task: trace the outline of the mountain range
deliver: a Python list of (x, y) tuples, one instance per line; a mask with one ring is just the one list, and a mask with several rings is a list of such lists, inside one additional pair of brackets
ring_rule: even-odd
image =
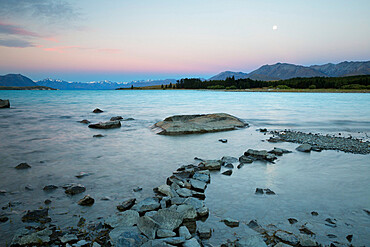
[(8, 75), (0, 76), (0, 86), (11, 87), (27, 87), (38, 86), (35, 82), (28, 78), (20, 74), (6, 74)]
[(358, 75), (370, 75), (370, 61), (358, 62), (349, 62), (345, 61), (337, 64), (327, 63), (329, 64), (319, 65), (306, 66), (284, 63), (278, 63), (271, 65), (264, 65), (257, 69), (249, 73), (228, 71), (222, 72), (208, 79), (211, 80), (225, 80), (226, 78), (234, 76), (235, 79), (245, 78), (249, 78), (253, 80), (269, 81), (276, 80), (288, 79), (298, 77), (338, 77)]

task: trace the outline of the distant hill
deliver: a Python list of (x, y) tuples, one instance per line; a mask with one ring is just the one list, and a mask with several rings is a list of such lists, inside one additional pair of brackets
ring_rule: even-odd
[(105, 81), (80, 82), (70, 82), (54, 79), (49, 78), (35, 82), (39, 85), (42, 86), (50, 87), (63, 90), (110, 90), (120, 88), (128, 88), (132, 86), (137, 87), (141, 87), (157, 85), (173, 83), (177, 83), (175, 79), (158, 80), (139, 81), (135, 81), (127, 83), (119, 82), (113, 82), (105, 80)]
[(38, 86), (37, 84), (27, 77), (24, 76), (20, 74), (6, 74), (8, 75), (0, 76), (0, 86), (7, 87), (31, 87)]
[[(338, 64), (334, 64), (330, 63), (322, 65), (318, 65), (306, 66), (284, 63), (278, 63), (271, 65), (264, 65), (248, 74), (243, 72), (236, 72), (228, 71), (222, 72), (217, 75), (210, 78), (209, 80), (223, 80), (234, 75), (235, 79), (242, 78), (249, 78), (253, 80), (269, 81), (289, 79), (299, 77), (307, 78), (310, 77), (338, 77), (360, 75), (370, 75), (370, 61), (360, 62), (349, 62), (345, 61)], [(237, 77), (236, 75), (241, 76), (245, 77)]]

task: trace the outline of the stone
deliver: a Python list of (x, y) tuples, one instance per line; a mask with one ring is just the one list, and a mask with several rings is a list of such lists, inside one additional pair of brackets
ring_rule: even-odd
[(76, 243), (72, 245), (74, 246), (72, 247), (79, 247), (86, 246), (90, 243), (85, 240), (81, 240)]
[(10, 108), (10, 101), (8, 100), (4, 100), (0, 99), (0, 108)]
[(87, 124), (91, 123), (90, 122), (89, 120), (85, 119), (83, 120), (81, 120), (80, 123)]
[(147, 211), (144, 215), (149, 217), (152, 218), (153, 218), (154, 215), (157, 214), (157, 211)]
[(196, 198), (190, 197), (188, 198), (184, 201), (184, 204), (193, 206), (196, 210), (197, 209), (204, 207), (204, 202)]
[(226, 225), (230, 227), (238, 227), (239, 225), (239, 221), (229, 218), (226, 218), (221, 221), (224, 222), (225, 224)]
[(256, 188), (255, 194), (264, 194), (264, 190), (261, 188)]
[(311, 224), (307, 224), (307, 223), (303, 225), (299, 228), (300, 233), (301, 233), (313, 236), (316, 234), (309, 229), (310, 225)]
[(135, 198), (130, 198), (132, 199), (129, 199), (125, 201), (121, 204), (117, 206), (117, 208), (119, 211), (123, 211), (131, 209), (135, 204), (136, 200)]
[(299, 242), (298, 238), (296, 236), (291, 233), (279, 230), (275, 234), (275, 236), (284, 242), (293, 245), (297, 245)]
[(8, 217), (4, 216), (0, 216), (0, 222), (3, 223), (7, 222), (9, 219)]
[(32, 185), (26, 185), (25, 188), (25, 190), (32, 191), (33, 191), (33, 189)]
[(212, 235), (212, 229), (209, 227), (202, 225), (200, 227), (199, 225), (197, 232), (200, 239), (209, 239)]
[(170, 186), (166, 184), (164, 184), (160, 186), (156, 188), (155, 187), (155, 191), (160, 193), (161, 194), (171, 197), (174, 197), (175, 195), (172, 191)]
[(143, 188), (139, 187), (137, 187), (133, 189), (134, 192), (138, 192), (143, 190)]
[(233, 164), (229, 163), (224, 166), (227, 168), (233, 169), (234, 168)]
[(48, 216), (48, 210), (46, 207), (45, 209), (41, 209), (33, 210), (32, 211), (28, 210), (26, 214), (22, 217), (22, 221), (25, 222), (44, 222), (50, 221), (50, 218)]
[(300, 234), (298, 237), (299, 243), (300, 246), (305, 247), (310, 247), (317, 246), (316, 240), (315, 242), (312, 238), (308, 237), (310, 236)]
[(318, 212), (314, 211), (312, 211), (311, 214), (313, 216), (318, 216), (319, 215)]
[(104, 111), (98, 108), (97, 108), (93, 110), (93, 113), (100, 113), (104, 112)]
[(44, 202), (44, 204), (48, 205), (51, 204), (52, 201), (50, 199), (46, 199)]
[(199, 216), (200, 217), (207, 217), (209, 214), (209, 208), (204, 206), (205, 207), (202, 207), (198, 209), (197, 208), (197, 212)]
[(81, 217), (78, 222), (77, 225), (77, 227), (83, 227), (86, 223), (86, 219), (82, 217)]
[(204, 174), (200, 172), (196, 172), (195, 174), (194, 172), (193, 179), (194, 179), (207, 183), (211, 182), (210, 181), (210, 175), (208, 174)]
[(199, 167), (203, 170), (220, 170), (221, 168), (221, 161), (217, 160), (205, 160), (207, 161), (202, 161), (199, 165)]
[(196, 238), (192, 238), (186, 241), (185, 242), (183, 245), (183, 247), (201, 247), (201, 246), (197, 240)]
[(192, 195), (192, 191), (188, 189), (184, 188), (179, 188), (181, 189), (176, 190), (176, 192), (179, 196), (184, 197), (191, 197)]
[(192, 197), (193, 197), (203, 200), (206, 198), (205, 194), (200, 192), (193, 191), (193, 193)]
[(171, 205), (179, 205), (184, 203), (185, 199), (186, 198), (178, 197), (173, 197), (175, 198), (171, 198)]
[(253, 161), (254, 160), (244, 155), (243, 155), (239, 157), (239, 161), (241, 164), (252, 163)]
[(158, 199), (156, 198), (149, 197), (141, 201), (132, 208), (140, 213), (144, 213), (148, 211), (152, 211), (157, 209), (160, 208), (160, 204)]
[(348, 242), (352, 242), (353, 237), (352, 233), (351, 235), (347, 235), (346, 238)]
[(258, 150), (248, 149), (244, 154), (244, 156), (251, 157), (257, 160), (263, 160), (267, 161), (272, 162), (276, 159), (277, 159), (275, 155), (273, 154), (268, 153), (266, 150)]
[(115, 117), (111, 117), (110, 121), (123, 120), (123, 117), (121, 116), (117, 116)]
[(153, 239), (155, 240), (150, 240), (145, 243), (142, 245), (140, 246), (143, 247), (171, 247), (174, 245), (170, 245), (163, 241), (163, 239)]
[(273, 247), (290, 247), (292, 246), (287, 244), (280, 242)]
[(96, 242), (95, 241), (92, 245), (92, 247), (101, 247), (101, 245)]
[(181, 204), (183, 205), (179, 205), (176, 210), (181, 216), (181, 219), (187, 221), (193, 221), (195, 220), (197, 216), (197, 212), (195, 208), (191, 205)]
[(271, 137), (266, 141), (273, 143), (282, 142), (283, 140), (279, 137)]
[(4, 195), (8, 192), (6, 190), (0, 190), (0, 195)]
[(182, 225), (179, 229), (179, 236), (185, 238), (187, 240), (191, 238), (192, 236), (189, 231), (187, 227), (183, 226)]
[(89, 176), (89, 173), (83, 172), (79, 172), (75, 177), (80, 179), (81, 178), (88, 176)]
[(315, 146), (314, 146), (310, 149), (313, 151), (317, 152), (321, 152), (322, 150), (322, 148)]
[(251, 235), (251, 236), (239, 238), (235, 245), (235, 246), (242, 247), (267, 247), (267, 246), (262, 237), (258, 235)]
[(101, 134), (96, 134), (98, 135), (93, 135), (93, 138), (101, 138), (105, 136)]
[(160, 230), (161, 229), (171, 230), (172, 231), (180, 226), (182, 222), (182, 214), (174, 210), (166, 208), (167, 209), (159, 209), (158, 211), (152, 218), (159, 226)]
[(197, 221), (193, 220), (189, 221), (185, 221), (183, 222), (183, 226), (187, 227), (187, 228), (191, 234), (195, 234), (196, 233), (197, 225)]
[(239, 169), (243, 167), (244, 165), (244, 163), (241, 163), (237, 165), (238, 170)]
[(210, 114), (188, 115), (179, 115), (168, 117), (162, 121), (156, 123), (152, 128), (156, 130), (157, 134), (166, 135), (177, 135), (188, 134), (201, 133), (222, 131), (231, 130), (244, 127), (247, 125), (239, 119), (235, 117), (228, 114), (222, 113), (218, 113), (214, 114)]
[(168, 244), (173, 245), (179, 245), (185, 242), (185, 238), (181, 237), (171, 237), (162, 239), (161, 240)]
[(225, 163), (237, 163), (238, 161), (238, 159), (234, 157), (230, 156), (223, 156), (221, 159), (222, 162)]
[(264, 190), (267, 195), (273, 195), (277, 194), (273, 191), (267, 188), (268, 189), (264, 189)]
[(78, 237), (74, 234), (67, 234), (63, 235), (61, 238), (60, 236), (60, 241), (63, 243), (67, 243), (73, 241), (77, 241), (78, 239)]
[(226, 139), (219, 139), (218, 141), (223, 143), (227, 143), (229, 141)]
[(231, 170), (227, 170), (221, 173), (224, 175), (231, 176), (233, 171), (230, 169)]
[(109, 236), (110, 239), (113, 246), (118, 247), (132, 247), (141, 246), (148, 241), (147, 238), (140, 234), (140, 233), (137, 227), (117, 227), (110, 231)]
[(263, 133), (267, 132), (267, 129), (266, 128), (262, 128), (258, 130)]
[(157, 237), (159, 238), (163, 238), (172, 237), (176, 236), (176, 233), (170, 230), (162, 229), (158, 229), (157, 232)]
[(132, 121), (136, 119), (133, 118), (126, 118), (121, 121)]
[(163, 209), (168, 207), (169, 205), (170, 207), (170, 197), (163, 197), (160, 202), (161, 208)]
[(299, 146), (295, 149), (298, 151), (303, 152), (310, 152), (312, 148), (313, 147), (309, 144), (303, 144)]
[(336, 219), (326, 218), (325, 221), (328, 222), (324, 224), (326, 225), (334, 228), (335, 226), (336, 228), (336, 221), (335, 223)]
[(11, 247), (12, 246), (20, 246), (18, 245), (25, 246), (31, 246), (43, 244), (44, 246), (47, 245), (48, 242), (50, 242), (50, 237), (49, 237), (52, 233), (52, 231), (48, 228), (46, 228), (46, 229), (32, 233), (24, 235), (15, 235), (12, 241)]
[(204, 192), (207, 186), (206, 182), (201, 181), (196, 179), (190, 179), (189, 181), (191, 185), (193, 190), (197, 191)]
[(25, 163), (21, 163), (14, 168), (20, 170), (27, 169), (31, 168), (31, 166), (29, 164)]
[(145, 216), (141, 216), (138, 221), (137, 226), (141, 233), (145, 234), (144, 235), (150, 239), (155, 239), (156, 235), (156, 232), (158, 228), (158, 224), (152, 218)]
[(96, 124), (91, 124), (87, 127), (91, 128), (100, 129), (105, 129), (120, 128), (121, 126), (121, 122), (117, 120), (116, 121), (100, 122)]
[(86, 191), (86, 189), (83, 185), (79, 184), (74, 184), (69, 187), (68, 186), (65, 190), (65, 193), (70, 195), (74, 195), (82, 193)]
[(83, 206), (92, 206), (94, 204), (95, 200), (89, 195), (85, 195), (83, 198), (78, 201), (78, 205)]
[(288, 220), (290, 224), (294, 224), (298, 222), (298, 220), (294, 218), (289, 218)]
[(46, 191), (53, 191), (58, 188), (58, 186), (52, 185), (46, 185), (48, 186), (44, 186), (43, 190)]
[(105, 222), (105, 224), (110, 226), (113, 228), (125, 226), (123, 227), (130, 227), (136, 225), (140, 217), (138, 212), (133, 210), (128, 210), (126, 211), (109, 217)]

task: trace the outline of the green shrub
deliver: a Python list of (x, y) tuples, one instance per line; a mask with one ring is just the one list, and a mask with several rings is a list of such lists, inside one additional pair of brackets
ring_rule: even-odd
[(213, 86), (208, 86), (207, 89), (225, 89), (225, 87), (221, 85), (217, 85)]
[(280, 89), (291, 89), (289, 86), (285, 85), (279, 85), (275, 88)]
[(309, 89), (316, 89), (316, 85), (313, 84), (309, 86)]

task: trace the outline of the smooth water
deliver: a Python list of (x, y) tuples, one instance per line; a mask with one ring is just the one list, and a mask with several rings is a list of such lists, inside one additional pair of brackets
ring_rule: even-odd
[[(275, 146), (294, 150), (298, 144), (288, 143), (271, 144), (265, 141), (269, 136), (255, 130), (259, 128), (300, 130), (309, 132), (350, 135), (368, 140), (370, 132), (370, 94), (294, 93), (268, 93), (165, 90), (151, 91), (124, 90), (120, 91), (0, 91), (0, 99), (11, 99), (11, 109), (0, 109), (0, 190), (7, 190), (6, 195), (0, 195), (0, 207), (12, 202), (14, 206), (10, 209), (0, 210), (0, 214), (8, 215), (11, 220), (0, 224), (0, 245), (4, 245), (21, 226), (26, 226), (19, 220), (26, 210), (44, 207), (44, 199), (52, 199), (49, 213), (55, 225), (76, 225), (81, 215), (91, 221), (114, 214), (119, 203), (131, 197), (141, 199), (152, 195), (152, 188), (165, 183), (165, 179), (181, 165), (193, 162), (193, 158), (218, 159), (225, 155), (238, 157), (249, 148), (258, 149), (270, 149)], [(282, 156), (274, 165), (257, 162), (234, 171), (231, 177), (212, 173), (212, 181), (207, 190), (206, 204), (212, 213), (206, 223), (216, 228), (210, 243), (218, 244), (223, 240), (252, 232), (245, 224), (256, 218), (261, 225), (273, 224), (281, 229), (298, 232), (299, 226), (307, 222), (316, 234), (315, 238), (326, 245), (334, 241), (348, 243), (344, 236), (352, 233), (354, 246), (369, 244), (370, 217), (362, 209), (370, 209), (370, 167), (369, 156), (332, 151), (308, 154), (295, 152)], [(208, 113), (224, 112), (237, 116), (250, 124), (249, 128), (232, 131), (197, 135), (173, 136), (156, 135), (150, 128), (154, 123), (171, 115)], [(62, 188), (46, 193), (42, 189), (45, 185), (54, 184), (59, 186), (73, 182), (83, 184), (87, 189), (86, 193), (97, 199), (93, 207), (82, 207), (75, 204), (84, 195), (67, 196)], [(121, 129), (105, 130), (88, 129), (87, 125), (77, 122), (85, 118), (93, 122), (108, 121), (111, 116), (133, 117), (135, 121), (123, 121)], [(241, 221), (241, 227), (231, 229), (219, 222), (222, 217), (231, 217)], [(255, 187), (269, 188), (276, 192), (276, 196), (255, 196)], [(33, 167), (22, 172), (13, 168), (21, 162), (28, 162)], [(327, 217), (336, 218), (338, 227), (332, 228), (324, 224)], [(291, 226), (286, 219), (293, 217), (299, 219), (298, 223)], [(91, 174), (81, 179), (74, 177), (80, 172), (86, 172)], [(105, 112), (96, 115), (91, 111), (97, 107)], [(144, 187), (142, 192), (132, 192), (136, 186)], [(337, 234), (337, 239), (328, 239), (327, 234)], [(229, 139), (226, 145), (217, 141), (221, 138)], [(310, 211), (318, 211), (320, 216), (312, 217)], [(96, 134), (104, 134), (104, 138), (92, 138)], [(99, 200), (106, 196), (110, 197), (109, 201)], [(24, 186), (30, 186), (33, 190), (26, 190)]]

